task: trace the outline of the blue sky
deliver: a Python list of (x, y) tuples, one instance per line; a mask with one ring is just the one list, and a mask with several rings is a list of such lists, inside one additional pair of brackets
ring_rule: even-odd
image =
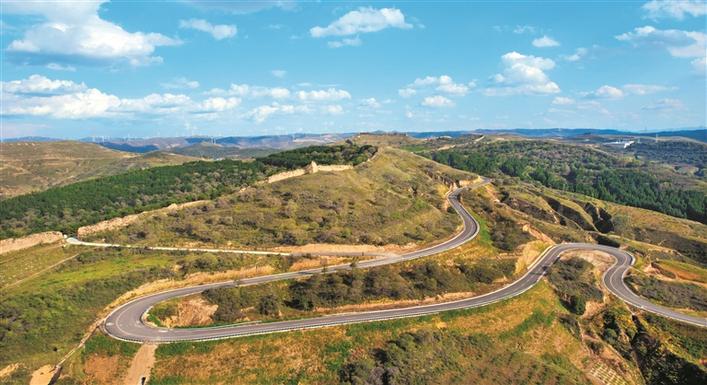
[(145, 2), (117, 1), (3, 2), (1, 16), (2, 137), (34, 135), (72, 138), (94, 136), (260, 135), (299, 132), (349, 132), (379, 130), (422, 131), (503, 128), (589, 127), (648, 130), (705, 125), (706, 93), (705, 65), (707, 4), (703, 1), (595, 2), (307, 2), (201, 1)]

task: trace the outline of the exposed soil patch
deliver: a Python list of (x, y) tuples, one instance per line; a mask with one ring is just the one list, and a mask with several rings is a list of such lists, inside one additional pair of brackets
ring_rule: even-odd
[(124, 379), (123, 384), (128, 385), (134, 385), (143, 383), (147, 384), (149, 381), (150, 373), (155, 361), (155, 351), (158, 345), (150, 344), (143, 344), (134, 357)]
[(200, 296), (194, 296), (185, 298), (177, 304), (177, 314), (167, 318), (163, 321), (164, 325), (168, 327), (191, 326), (193, 325), (198, 326), (207, 325), (212, 323), (211, 317), (217, 309), (219, 307), (210, 303)]

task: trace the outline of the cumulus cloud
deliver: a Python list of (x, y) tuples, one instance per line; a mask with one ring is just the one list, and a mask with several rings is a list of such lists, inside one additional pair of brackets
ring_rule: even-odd
[(59, 119), (83, 119), (101, 117), (112, 117), (122, 115), (162, 115), (180, 113), (209, 113), (226, 111), (239, 105), (241, 99), (219, 97), (209, 98), (199, 102), (192, 100), (188, 95), (167, 93), (153, 93), (140, 98), (122, 98), (85, 85), (66, 80), (54, 80), (38, 75), (33, 75), (25, 79), (2, 82), (2, 102), (0, 115), (44, 116)]
[(624, 92), (620, 89), (616, 87), (608, 85), (603, 85), (596, 90), (591, 92), (587, 92), (583, 94), (586, 98), (595, 99), (618, 99), (624, 97)]
[(555, 62), (551, 59), (522, 54), (514, 51), (503, 55), (501, 59), (504, 66), (503, 72), (492, 76), (491, 80), (495, 85), (486, 89), (485, 92), (487, 95), (542, 94), (551, 94), (560, 92), (560, 88), (555, 82), (551, 81), (545, 72), (555, 67)]
[(411, 88), (402, 88), (404, 89), (399, 89), (398, 92), (399, 96), (403, 97), (404, 98), (408, 98), (413, 96), (417, 94), (417, 92), (415, 89)]
[(418, 78), (412, 83), (403, 88), (398, 91), (399, 95), (403, 97), (409, 97), (413, 96), (417, 93), (417, 89), (434, 87), (436, 91), (450, 95), (457, 96), (465, 96), (476, 85), (473, 81), (466, 84), (462, 83), (457, 83), (448, 75), (442, 75), (438, 76), (427, 76), (422, 78)]
[(687, 15), (695, 17), (703, 16), (707, 14), (707, 4), (702, 0), (652, 0), (642, 6), (642, 9), (646, 12), (648, 17), (652, 19), (669, 18), (681, 20)]
[(311, 108), (301, 105), (282, 104), (274, 103), (272, 104), (259, 106), (249, 111), (246, 115), (246, 117), (258, 123), (262, 123), (274, 115), (289, 115), (297, 113), (311, 113)]
[(219, 88), (213, 89), (208, 92), (209, 95), (222, 96), (232, 96), (253, 98), (268, 97), (275, 99), (285, 99), (291, 97), (291, 92), (289, 89), (281, 87), (275, 87), (271, 88), (269, 87), (255, 86), (247, 84), (240, 84), (232, 83), (227, 91)]
[(2, 89), (3, 93), (31, 95), (46, 95), (59, 94), (83, 91), (88, 87), (83, 83), (77, 83), (67, 80), (53, 80), (41, 75), (35, 74), (25, 79), (2, 82)]
[(237, 27), (234, 25), (214, 25), (203, 19), (190, 19), (186, 20), (180, 20), (179, 25), (181, 29), (191, 29), (207, 33), (217, 40), (221, 40), (234, 37), (237, 33)]
[(555, 47), (560, 45), (560, 43), (554, 39), (546, 35), (543, 36), (532, 41), (532, 45), (539, 48)]
[(177, 77), (168, 82), (162, 83), (161, 86), (166, 89), (195, 89), (199, 87), (200, 83), (194, 80), (190, 80), (184, 77)]
[(559, 57), (563, 60), (571, 62), (575, 62), (580, 60), (585, 57), (588, 53), (588, 49), (581, 47), (576, 49), (574, 53), (569, 55), (562, 55)]
[(668, 91), (675, 90), (675, 87), (669, 87), (661, 85), (645, 84), (625, 84), (622, 88), (625, 92), (636, 95), (645, 95)]
[[(389, 8), (375, 9), (371, 7), (362, 7), (357, 10), (349, 12), (327, 26), (326, 27), (316, 26), (310, 29), (310, 35), (315, 38), (319, 38), (333, 36), (348, 36), (366, 33), (377, 32), (389, 28), (409, 29), (413, 27), (411, 24), (406, 23), (404, 14), (399, 9), (393, 8)], [(327, 43), (328, 47), (333, 48), (338, 48), (350, 46), (354, 47), (362, 45), (362, 40), (357, 36), (349, 38), (344, 38), (340, 40), (331, 41)]]
[(667, 112), (679, 110), (683, 110), (685, 108), (681, 100), (676, 99), (664, 98), (666, 99), (661, 99), (649, 105), (642, 107), (643, 110), (661, 112)]
[(339, 48), (348, 46), (352, 46), (354, 47), (359, 46), (362, 44), (362, 40), (358, 37), (354, 37), (356, 38), (345, 38), (341, 40), (327, 42), (327, 46), (331, 48)]
[(434, 95), (432, 96), (425, 97), (421, 103), (423, 106), (430, 107), (438, 108), (445, 107), (452, 107), (455, 105), (453, 101), (441, 95)]
[(357, 10), (348, 12), (332, 23), (325, 27), (316, 26), (310, 29), (310, 36), (317, 38), (331, 36), (342, 36), (374, 32), (389, 28), (409, 29), (413, 26), (405, 22), (405, 16), (399, 9), (393, 8), (389, 8), (375, 9), (371, 7), (362, 7)]
[(296, 95), (299, 100), (307, 102), (310, 101), (337, 101), (345, 99), (351, 99), (350, 93), (344, 90), (332, 88), (327, 89), (307, 91), (298, 91)]
[(161, 57), (153, 55), (156, 47), (180, 45), (181, 41), (156, 33), (128, 32), (118, 25), (105, 20), (97, 12), (104, 0), (78, 2), (12, 2), (5, 4), (4, 11), (9, 14), (21, 14), (41, 17), (44, 21), (27, 28), (22, 38), (12, 41), (6, 49), (12, 60), (24, 63), (45, 65), (51, 63), (62, 64), (66, 63), (103, 64), (123, 61), (135, 66), (148, 64), (162, 61)]
[(361, 100), (360, 104), (361, 106), (373, 109), (377, 109), (381, 107), (382, 105), (376, 98), (372, 97)]
[(571, 105), (575, 103), (575, 100), (571, 98), (558, 96), (553, 99), (552, 104), (555, 105)]
[(705, 73), (705, 58), (707, 55), (707, 34), (703, 32), (678, 30), (674, 29), (663, 30), (650, 26), (645, 26), (636, 28), (632, 31), (615, 36), (616, 40), (629, 42), (635, 45), (649, 45), (664, 48), (668, 51), (671, 56), (681, 58), (692, 58), (691, 64), (698, 73)]

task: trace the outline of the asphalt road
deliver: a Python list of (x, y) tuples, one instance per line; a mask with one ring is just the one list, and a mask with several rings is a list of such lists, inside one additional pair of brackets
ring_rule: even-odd
[[(548, 268), (565, 252), (572, 250), (589, 250), (605, 252), (614, 258), (615, 262), (604, 275), (603, 281), (608, 290), (627, 303), (643, 310), (680, 321), (700, 326), (707, 327), (707, 319), (688, 315), (654, 304), (632, 292), (624, 282), (623, 277), (634, 262), (633, 255), (616, 248), (594, 244), (568, 243), (554, 246), (545, 251), (525, 275), (512, 283), (496, 291), (475, 297), (451, 302), (384, 310), (339, 314), (314, 318), (262, 323), (253, 323), (215, 327), (174, 329), (153, 327), (145, 324), (143, 318), (150, 308), (161, 301), (197, 293), (211, 288), (253, 285), (282, 280), (300, 278), (323, 272), (320, 268), (257, 277), (232, 281), (189, 287), (167, 291), (135, 299), (114, 310), (106, 319), (102, 326), (105, 332), (115, 338), (128, 341), (160, 343), (182, 341), (209, 340), (308, 329), (338, 325), (395, 319), (433, 314), (445, 311), (478, 307), (501, 301), (519, 295), (533, 287), (545, 274)], [(449, 195), (449, 202), (463, 220), (463, 230), (451, 239), (434, 246), (402, 255), (386, 254), (374, 254), (380, 258), (363, 261), (358, 264), (359, 269), (391, 264), (440, 253), (454, 248), (474, 238), (478, 233), (478, 224), (459, 202), (459, 195), (463, 189), (457, 189)], [(328, 267), (327, 272), (350, 270), (349, 264)], [(328, 255), (363, 255), (360, 253), (322, 253)], [(485, 180), (467, 188), (476, 188), (489, 182)]]

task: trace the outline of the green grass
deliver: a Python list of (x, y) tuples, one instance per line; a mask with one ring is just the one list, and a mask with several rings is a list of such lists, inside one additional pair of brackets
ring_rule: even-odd
[(72, 247), (63, 247), (58, 243), (47, 245), (41, 245), (19, 251), (12, 252), (0, 255), (0, 288), (10, 285), (27, 278), (61, 261), (79, 253), (83, 249)]

